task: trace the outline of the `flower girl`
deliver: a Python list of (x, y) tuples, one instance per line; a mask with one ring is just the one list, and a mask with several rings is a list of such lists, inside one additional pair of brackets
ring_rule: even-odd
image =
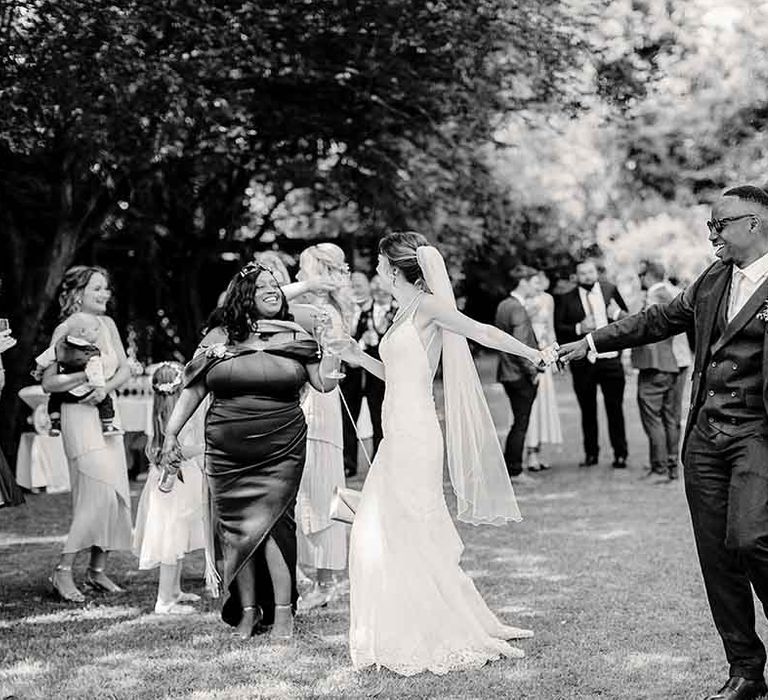
[(153, 400), (153, 433), (147, 445), (147, 454), (150, 464), (150, 471), (138, 507), (133, 546), (134, 552), (139, 558), (139, 569), (160, 568), (155, 614), (187, 614), (195, 612), (195, 608), (184, 603), (199, 601), (200, 595), (181, 592), (180, 583), (183, 559), (186, 553), (206, 547), (205, 506), (203, 466), (204, 442), (202, 411), (193, 416), (180, 434), (181, 455), (178, 470), (172, 465), (161, 469), (160, 456), (167, 422), (183, 388), (183, 366), (175, 362), (164, 362), (157, 367), (152, 376)]

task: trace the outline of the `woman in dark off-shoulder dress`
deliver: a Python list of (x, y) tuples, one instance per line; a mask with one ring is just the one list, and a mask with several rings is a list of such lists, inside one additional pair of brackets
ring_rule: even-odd
[(222, 618), (245, 639), (271, 625), (273, 637), (291, 637), (296, 600), (296, 526), (294, 518), (295, 499), (304, 466), (307, 428), (299, 403), (299, 392), (307, 382), (320, 391), (331, 391), (337, 383), (321, 376), (322, 364), (316, 342), (299, 326), (290, 320), (287, 303), (272, 272), (258, 265), (250, 265), (240, 271), (230, 285), (221, 312), (229, 343), (211, 346), (189, 363), (186, 369), (186, 387), (169, 421), (163, 453), (171, 461), (177, 449), (177, 433), (209, 393), (212, 401), (206, 415), (206, 476), (209, 489), (219, 571), (223, 586)]

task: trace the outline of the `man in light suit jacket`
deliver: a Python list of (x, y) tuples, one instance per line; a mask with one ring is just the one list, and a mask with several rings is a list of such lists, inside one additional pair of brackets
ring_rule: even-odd
[(695, 358), (690, 410), (683, 441), (684, 480), (699, 560), (714, 621), (723, 643), (730, 669), (728, 682), (718, 691), (708, 696), (707, 700), (755, 700), (768, 692), (764, 679), (766, 650), (755, 629), (753, 587), (764, 609), (768, 611), (768, 192), (756, 186), (740, 186), (727, 191), (714, 204), (708, 225), (717, 260), (670, 303), (652, 306), (560, 349), (562, 361), (582, 359), (590, 351), (616, 350), (662, 340), (692, 329), (695, 334)]
[[(614, 454), (613, 468), (625, 468), (628, 453), (623, 410), (623, 399), (625, 384), (624, 370), (618, 352), (607, 352), (571, 363), (573, 385), (581, 413), (585, 457), (579, 466), (589, 467), (598, 463), (599, 450), (597, 408), (597, 387), (601, 387), (607, 415), (609, 435)], [(576, 266), (578, 285), (573, 290), (557, 298), (555, 308), (555, 330), (558, 342), (562, 344), (574, 341), (620, 317), (628, 308), (614, 284), (606, 282), (599, 282), (597, 268), (593, 261), (585, 260)]]
[[(661, 475), (670, 480), (677, 479), (682, 395), (686, 374), (686, 369), (690, 364), (690, 354), (685, 333), (632, 349), (632, 364), (638, 370), (637, 399), (641, 421), (649, 442), (649, 475)], [(642, 262), (639, 276), (645, 295), (644, 309), (656, 304), (670, 303), (678, 291), (666, 281), (666, 271), (662, 263), (650, 260)]]
[[(538, 369), (529, 361), (516, 355), (500, 353), (496, 380), (503, 385), (509, 399), (513, 417), (513, 423), (507, 436), (504, 453), (509, 475), (513, 481), (521, 480), (523, 467), (522, 460), (524, 444), (532, 407), (536, 396), (538, 383)], [(532, 293), (531, 280), (537, 275), (537, 270), (520, 264), (510, 272), (511, 291), (509, 296), (500, 303), (496, 310), (495, 325), (528, 346), (539, 347), (525, 305), (526, 297)]]

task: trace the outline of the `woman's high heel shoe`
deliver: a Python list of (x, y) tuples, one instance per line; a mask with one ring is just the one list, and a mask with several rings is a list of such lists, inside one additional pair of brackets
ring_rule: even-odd
[(103, 569), (96, 569), (89, 567), (86, 574), (86, 584), (95, 589), (103, 592), (116, 594), (125, 592), (125, 589), (116, 584), (104, 573)]
[(278, 639), (289, 639), (293, 637), (294, 620), (292, 606), (288, 605), (275, 605), (275, 617), (271, 632), (272, 637)]
[(244, 640), (251, 638), (257, 631), (263, 617), (263, 612), (260, 606), (246, 606), (243, 608), (241, 620), (235, 631), (240, 638)]
[[(53, 593), (59, 598), (64, 601), (75, 603), (83, 603), (86, 599), (84, 595), (78, 590), (71, 578), (72, 566), (63, 566), (59, 565), (55, 568), (53, 576), (48, 579), (50, 585)], [(59, 579), (58, 572), (69, 572), (70, 583), (70, 587), (63, 587)]]

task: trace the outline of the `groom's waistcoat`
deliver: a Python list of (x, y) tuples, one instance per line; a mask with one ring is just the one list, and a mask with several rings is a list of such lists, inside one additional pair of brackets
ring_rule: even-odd
[(740, 436), (756, 434), (768, 437), (768, 280), (762, 283), (730, 321), (725, 316), (727, 307), (732, 268), (718, 260), (706, 269), (691, 286), (669, 303), (657, 305), (593, 332), (592, 336), (598, 351), (618, 350), (664, 339), (693, 327), (695, 334), (695, 355), (690, 409), (684, 437), (684, 448), (693, 427)]
[[(725, 319), (728, 302), (728, 285), (724, 285), (711, 327), (710, 343), (706, 353), (697, 352), (698, 360), (691, 400), (691, 417), (700, 428), (711, 429), (730, 435), (753, 433), (756, 429), (764, 432), (768, 423), (764, 401), (764, 381), (763, 377), (766, 339), (766, 322), (757, 316), (755, 306), (764, 295), (749, 301), (730, 323)], [(762, 289), (756, 293), (761, 296)]]
[(763, 401), (763, 348), (765, 332), (765, 322), (754, 317), (724, 345), (719, 344), (726, 327), (720, 322), (710, 347), (706, 364), (700, 376), (698, 397), (692, 397), (694, 411), (697, 399), (699, 407), (697, 422), (700, 426), (707, 425), (724, 433), (733, 435), (755, 429), (755, 424), (767, 421)]

